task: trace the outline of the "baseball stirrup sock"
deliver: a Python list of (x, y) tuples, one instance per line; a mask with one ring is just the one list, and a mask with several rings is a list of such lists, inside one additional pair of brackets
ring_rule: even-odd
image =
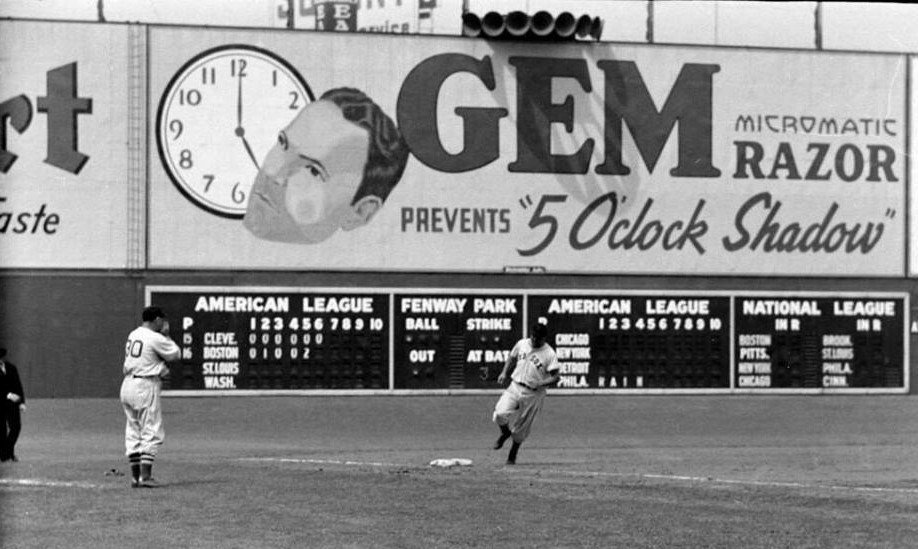
[(514, 441), (512, 444), (508, 457), (508, 461), (515, 462), (517, 457), (517, 456), (521, 443)]
[(151, 454), (142, 453), (140, 456), (140, 472), (141, 470), (140, 479), (150, 479), (152, 475), (152, 468), (154, 460), (154, 456)]
[(128, 456), (130, 465), (132, 477), (134, 479), (139, 479), (141, 474), (140, 469), (140, 461), (141, 457), (140, 453), (133, 453)]

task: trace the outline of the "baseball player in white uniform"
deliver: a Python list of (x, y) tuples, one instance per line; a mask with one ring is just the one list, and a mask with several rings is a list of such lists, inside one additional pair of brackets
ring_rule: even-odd
[(508, 373), (512, 370), (512, 381), (498, 401), (493, 412), (493, 421), (500, 427), (501, 433), (494, 446), (495, 450), (502, 448), (507, 439), (512, 437), (513, 441), (506, 464), (515, 464), (520, 445), (528, 436), (534, 419), (540, 410), (547, 392), (546, 387), (559, 381), (559, 366), (555, 351), (546, 341), (548, 334), (547, 325), (538, 322), (532, 326), (530, 337), (519, 340), (512, 349), (498, 378), (498, 382), (502, 385), (506, 382)]
[(169, 336), (169, 325), (162, 310), (157, 307), (146, 307), (142, 314), (143, 323), (129, 334), (126, 342), (123, 369), (124, 379), (121, 386), (120, 397), (126, 417), (125, 440), (126, 454), (130, 463), (132, 475), (131, 487), (155, 487), (156, 483), (152, 476), (152, 467), (158, 450), (164, 439), (161, 404), (161, 380), (170, 372), (165, 362), (179, 359), (180, 349)]

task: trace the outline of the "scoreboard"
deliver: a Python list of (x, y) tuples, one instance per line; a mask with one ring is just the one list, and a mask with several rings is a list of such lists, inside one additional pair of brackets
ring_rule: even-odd
[(299, 392), (469, 392), (498, 390), (497, 378), (513, 346), (535, 322), (547, 322), (562, 372), (555, 392), (587, 393), (798, 392), (840, 393), (855, 392), (903, 393), (908, 391), (907, 294), (900, 293), (593, 291), (426, 289), (149, 286), (145, 301), (163, 308), (170, 320), (172, 337), (182, 350), (164, 387), (168, 394)]
[(802, 295), (745, 295), (738, 298), (735, 318), (736, 340), (735, 357), (737, 388), (868, 388), (903, 387), (907, 363), (903, 352), (905, 335), (904, 300), (882, 296), (860, 298), (851, 296), (821, 297)]
[(247, 389), (267, 390), (308, 389), (381, 389), (389, 386), (389, 298), (386, 294), (357, 291), (322, 292), (286, 290), (276, 291), (205, 288), (192, 288), (179, 291), (152, 291), (149, 302), (163, 308), (170, 320), (170, 335), (181, 348), (180, 363), (171, 367), (172, 375), (164, 389), (234, 390)]
[(504, 364), (509, 351), (524, 332), (522, 324), (523, 300), (522, 295), (500, 294), (465, 294), (452, 292), (448, 294), (394, 294), (393, 332), (395, 344), (394, 379), (395, 389), (440, 389), (497, 388), (496, 379)]
[(730, 301), (728, 297), (688, 295), (634, 295), (610, 293), (590, 295), (534, 295), (529, 298), (530, 324), (541, 319), (547, 320), (561, 367), (559, 387), (628, 389), (653, 388), (717, 388), (726, 389), (730, 387)]

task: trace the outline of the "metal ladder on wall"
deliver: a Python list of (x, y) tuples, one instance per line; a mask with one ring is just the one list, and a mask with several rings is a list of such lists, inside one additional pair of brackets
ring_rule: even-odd
[(127, 97), (127, 132), (126, 139), (128, 155), (126, 180), (127, 190), (127, 246), (126, 269), (131, 270), (140, 270), (146, 267), (146, 199), (147, 157), (146, 134), (147, 123), (146, 116), (146, 61), (147, 31), (145, 26), (131, 23), (128, 27), (128, 62)]

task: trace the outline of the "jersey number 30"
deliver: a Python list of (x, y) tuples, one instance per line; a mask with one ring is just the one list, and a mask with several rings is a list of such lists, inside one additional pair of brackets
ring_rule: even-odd
[(140, 357), (142, 353), (143, 346), (143, 342), (140, 340), (128, 340), (126, 344), (125, 351), (126, 356), (136, 357)]

